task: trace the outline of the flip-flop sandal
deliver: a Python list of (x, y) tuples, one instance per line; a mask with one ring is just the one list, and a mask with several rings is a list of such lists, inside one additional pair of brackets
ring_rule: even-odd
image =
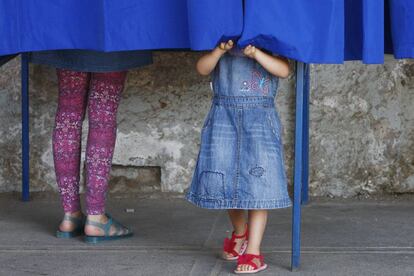
[(83, 235), (84, 233), (85, 217), (82, 213), (82, 217), (73, 217), (68, 214), (65, 214), (63, 220), (64, 221), (68, 221), (74, 224), (75, 226), (74, 230), (72, 231), (62, 231), (58, 229), (56, 232), (56, 237), (59, 238), (67, 239), (72, 238)]
[[(254, 270), (245, 271), (241, 271), (235, 270), (234, 273), (239, 274), (254, 274), (260, 272), (268, 268), (267, 264), (264, 263), (264, 259), (263, 255), (245, 254), (239, 257), (237, 266), (242, 265), (247, 265), (251, 266)], [(252, 261), (255, 259), (259, 259), (260, 263), (260, 267), (254, 262)]]
[[(129, 229), (113, 219), (110, 215), (106, 214), (108, 218), (108, 222), (105, 224), (100, 223), (89, 220), (86, 221), (86, 225), (90, 225), (99, 228), (104, 231), (104, 235), (102, 236), (95, 236), (85, 235), (85, 242), (92, 244), (96, 244), (101, 242), (108, 241), (117, 240), (127, 238), (133, 236), (133, 232)], [(115, 228), (115, 233), (112, 235), (110, 235), (110, 231), (112, 224)]]
[[(227, 238), (224, 240), (223, 253), (222, 258), (227, 261), (234, 261), (238, 260), (240, 256), (244, 254), (247, 248), (248, 242), (248, 225), (246, 225), (246, 230), (244, 234), (242, 235), (235, 235), (235, 232), (232, 233), (231, 239)], [(240, 249), (240, 252), (237, 252), (235, 249), (237, 243), (234, 241), (237, 239), (242, 239), (244, 238), (246, 239), (243, 243)], [(229, 257), (225, 256), (225, 253), (231, 255), (231, 257)]]

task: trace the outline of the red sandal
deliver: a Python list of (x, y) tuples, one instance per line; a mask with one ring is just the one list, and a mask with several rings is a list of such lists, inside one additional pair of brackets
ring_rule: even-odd
[[(257, 273), (266, 269), (267, 269), (267, 264), (264, 263), (264, 259), (263, 255), (243, 254), (245, 255), (243, 255), (239, 257), (237, 266), (243, 265), (247, 265), (251, 266), (254, 270), (243, 271), (235, 270), (234, 272), (237, 274), (252, 274)], [(259, 259), (260, 263), (260, 268), (254, 261), (253, 263), (253, 259)]]
[[(228, 257), (223, 254), (222, 258), (227, 261), (233, 261), (238, 260), (241, 255), (243, 255), (247, 248), (248, 240), (248, 227), (246, 224), (246, 230), (244, 234), (242, 235), (235, 235), (235, 232), (233, 231), (231, 239), (227, 238), (224, 241), (223, 252), (232, 255), (232, 257)], [(241, 239), (243, 238), (247, 239), (243, 242), (243, 243), (240, 249), (240, 252), (235, 251), (236, 244), (238, 244), (234, 241), (237, 239)]]

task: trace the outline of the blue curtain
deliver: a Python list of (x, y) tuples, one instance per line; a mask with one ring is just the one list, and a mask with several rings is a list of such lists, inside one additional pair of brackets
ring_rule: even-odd
[(237, 39), (239, 46), (251, 44), (290, 58), (310, 63), (341, 63), (346, 60), (361, 60), (366, 63), (383, 63), (384, 52), (391, 52), (398, 58), (414, 58), (414, 0), (242, 0), (69, 0), (0, 0), (0, 55), (4, 55), (28, 51), (59, 49), (89, 49), (103, 51), (158, 49), (185, 49), (204, 50), (213, 49), (221, 40)]
[(346, 0), (345, 7), (345, 60), (361, 60), (365, 63), (384, 63), (384, 42), (385, 34), (384, 29), (385, 25), (384, 14), (385, 16), (384, 4), (384, 0)]
[(14, 53), (24, 51), (66, 48), (94, 48), (105, 39), (102, 34), (103, 25), (99, 24), (103, 17), (103, 7), (100, 0), (92, 0), (88, 1), (76, 0), (67, 1), (61, 0), (48, 1), (32, 0), (28, 1), (22, 0), (4, 0), (0, 2), (0, 43), (0, 53)]
[(173, 48), (188, 48), (189, 44), (187, 16), (187, 0), (69, 0), (1, 0), (0, 5), (0, 14), (1, 26), (0, 37), (5, 38), (0, 41), (1, 53), (10, 53), (24, 51), (55, 49), (89, 49), (107, 51), (142, 49)]
[(216, 47), (219, 42), (231, 39), (237, 39), (241, 34), (243, 30), (243, 0), (187, 0), (188, 6), (188, 12), (191, 48), (195, 50), (207, 50)]
[(348, 60), (360, 60), (368, 64), (384, 63), (384, 53), (393, 53), (396, 58), (414, 58), (414, 0), (288, 0), (245, 0), (244, 30), (238, 45), (242, 46), (252, 44), (278, 54), (308, 63), (341, 63)]
[(248, 44), (252, 44), (287, 57), (307, 62), (340, 63), (344, 60), (344, 53), (343, 49), (344, 41), (344, 1), (338, 0), (245, 0), (245, 17), (243, 34), (238, 44), (243, 47)]
[(242, 0), (86, 0), (1, 0), (0, 8), (0, 55), (28, 51), (55, 49), (87, 49), (105, 51), (157, 49), (184, 49), (191, 48), (197, 50), (212, 49), (221, 39), (236, 38), (240, 36), (243, 26), (243, 9)]
[(393, 52), (395, 57), (399, 59), (406, 58), (414, 58), (414, 0), (387, 0), (390, 2), (388, 4), (387, 2), (389, 15), (387, 15), (388, 19), (389, 26), (388, 28), (389, 32), (387, 41), (388, 43), (387, 49), (391, 52)]

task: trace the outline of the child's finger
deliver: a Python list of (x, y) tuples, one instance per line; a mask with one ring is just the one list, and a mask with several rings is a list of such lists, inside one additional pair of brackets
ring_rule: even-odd
[(229, 46), (233, 46), (234, 44), (235, 43), (231, 40), (229, 40), (228, 43)]

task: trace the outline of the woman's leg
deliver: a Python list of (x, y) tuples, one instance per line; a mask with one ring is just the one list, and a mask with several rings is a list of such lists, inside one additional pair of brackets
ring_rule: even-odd
[[(246, 231), (247, 219), (245, 210), (227, 210), (228, 214), (234, 230), (235, 235), (240, 236), (242, 236)], [(241, 248), (243, 244), (246, 239), (244, 238), (237, 238), (235, 239), (236, 245), (234, 249), (236, 252), (240, 252)], [(232, 257), (233, 257), (233, 255), (225, 252), (223, 252), (225, 260), (226, 259)]]
[[(58, 104), (52, 141), (53, 141), (53, 152), (56, 177), (64, 212), (73, 216), (81, 216), (79, 192), (80, 166), (81, 144), (82, 124), (84, 117), (86, 106), (86, 99), (90, 77), (88, 73), (77, 72), (68, 70), (58, 69), (57, 71), (59, 92), (58, 100)], [(64, 220), (60, 226), (60, 231), (72, 231), (74, 227), (73, 223)]]
[[(261, 253), (260, 249), (262, 240), (266, 226), (267, 221), (268, 211), (266, 210), (248, 210), (249, 222), (249, 231), (248, 244), (246, 254), (260, 255)], [(237, 270), (245, 271), (254, 269), (249, 265), (241, 265), (237, 267)], [(256, 259), (252, 261), (255, 262), (260, 267), (260, 260)]]
[[(107, 221), (105, 214), (105, 203), (110, 173), (116, 138), (117, 124), (116, 117), (119, 104), (126, 77), (127, 72), (114, 72), (112, 73), (92, 73), (89, 96), (88, 108), (89, 130), (86, 154), (86, 199), (88, 219), (102, 223)], [(86, 225), (85, 232), (88, 235), (100, 235), (104, 233), (95, 227)]]

